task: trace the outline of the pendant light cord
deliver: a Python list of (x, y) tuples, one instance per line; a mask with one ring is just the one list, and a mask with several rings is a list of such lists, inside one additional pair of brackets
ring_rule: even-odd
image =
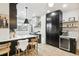
[(29, 7), (25, 7), (26, 9), (26, 19), (27, 17), (27, 8)]

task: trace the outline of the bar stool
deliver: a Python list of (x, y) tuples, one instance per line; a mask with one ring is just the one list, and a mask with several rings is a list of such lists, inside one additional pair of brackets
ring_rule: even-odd
[(0, 45), (0, 55), (7, 54), (8, 57), (9, 55), (11, 43), (9, 42), (10, 43), (5, 43)]
[(29, 43), (30, 47), (31, 45), (30, 54), (33, 55), (38, 55), (38, 39), (37, 38), (32, 38), (30, 43), (29, 41)]
[[(16, 50), (16, 54), (19, 56), (21, 55), (21, 51), (23, 52), (23, 55), (27, 53), (28, 39), (25, 39), (25, 40), (18, 40), (18, 45), (16, 47), (17, 50)], [(20, 50), (22, 50), (20, 51)]]

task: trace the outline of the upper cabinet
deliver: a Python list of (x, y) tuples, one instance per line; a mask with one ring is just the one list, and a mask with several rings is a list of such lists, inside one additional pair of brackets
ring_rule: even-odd
[(16, 15), (17, 15), (16, 3), (10, 3), (9, 6), (9, 10), (10, 22), (10, 29), (18, 28), (17, 27), (17, 19)]
[(68, 28), (77, 28), (79, 24), (79, 21), (69, 21), (67, 22), (63, 22), (63, 27)]

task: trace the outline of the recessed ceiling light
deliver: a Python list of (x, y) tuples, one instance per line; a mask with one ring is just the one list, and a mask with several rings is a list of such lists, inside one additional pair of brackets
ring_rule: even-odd
[(54, 5), (54, 3), (48, 3), (49, 8), (50, 7), (53, 7)]
[(63, 4), (62, 7), (65, 8), (66, 8), (68, 4)]

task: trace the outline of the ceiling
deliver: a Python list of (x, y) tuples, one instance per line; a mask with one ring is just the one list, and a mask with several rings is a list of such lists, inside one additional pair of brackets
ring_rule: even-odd
[[(47, 12), (47, 10), (53, 11), (59, 9), (63, 11), (64, 12), (70, 11), (75, 9), (79, 9), (79, 3), (58, 3), (54, 3), (54, 6), (53, 7), (49, 7), (48, 4), (49, 3), (18, 3), (17, 6), (17, 11), (18, 9), (17, 13), (18, 11), (18, 16), (20, 16), (24, 18), (26, 17), (26, 11), (25, 7), (28, 7), (27, 12), (27, 18), (32, 18), (34, 16), (38, 16), (45, 15)], [(9, 3), (0, 3), (0, 14), (9, 14)], [(64, 8), (62, 8), (62, 5), (64, 4), (68, 4), (68, 7)]]
[[(17, 11), (19, 15), (17, 16), (23, 16), (25, 19), (26, 15), (26, 11), (25, 7), (28, 7), (27, 12), (27, 18), (29, 18), (29, 19), (33, 17), (34, 16), (39, 16), (43, 15), (47, 13), (47, 10), (53, 11), (59, 9), (63, 11), (64, 12), (70, 11), (75, 9), (79, 9), (79, 3), (54, 3), (54, 6), (53, 7), (49, 7), (48, 4), (49, 3), (20, 3), (18, 4), (17, 5), (17, 10), (19, 11)], [(67, 4), (68, 6), (65, 8), (62, 7), (63, 4)]]
[[(52, 8), (48, 7), (49, 10), (53, 11), (59, 9), (63, 11), (64, 12), (70, 11), (75, 9), (79, 9), (79, 3), (55, 3), (53, 7)], [(65, 4), (67, 4), (67, 7), (65, 8), (61, 7)]]

